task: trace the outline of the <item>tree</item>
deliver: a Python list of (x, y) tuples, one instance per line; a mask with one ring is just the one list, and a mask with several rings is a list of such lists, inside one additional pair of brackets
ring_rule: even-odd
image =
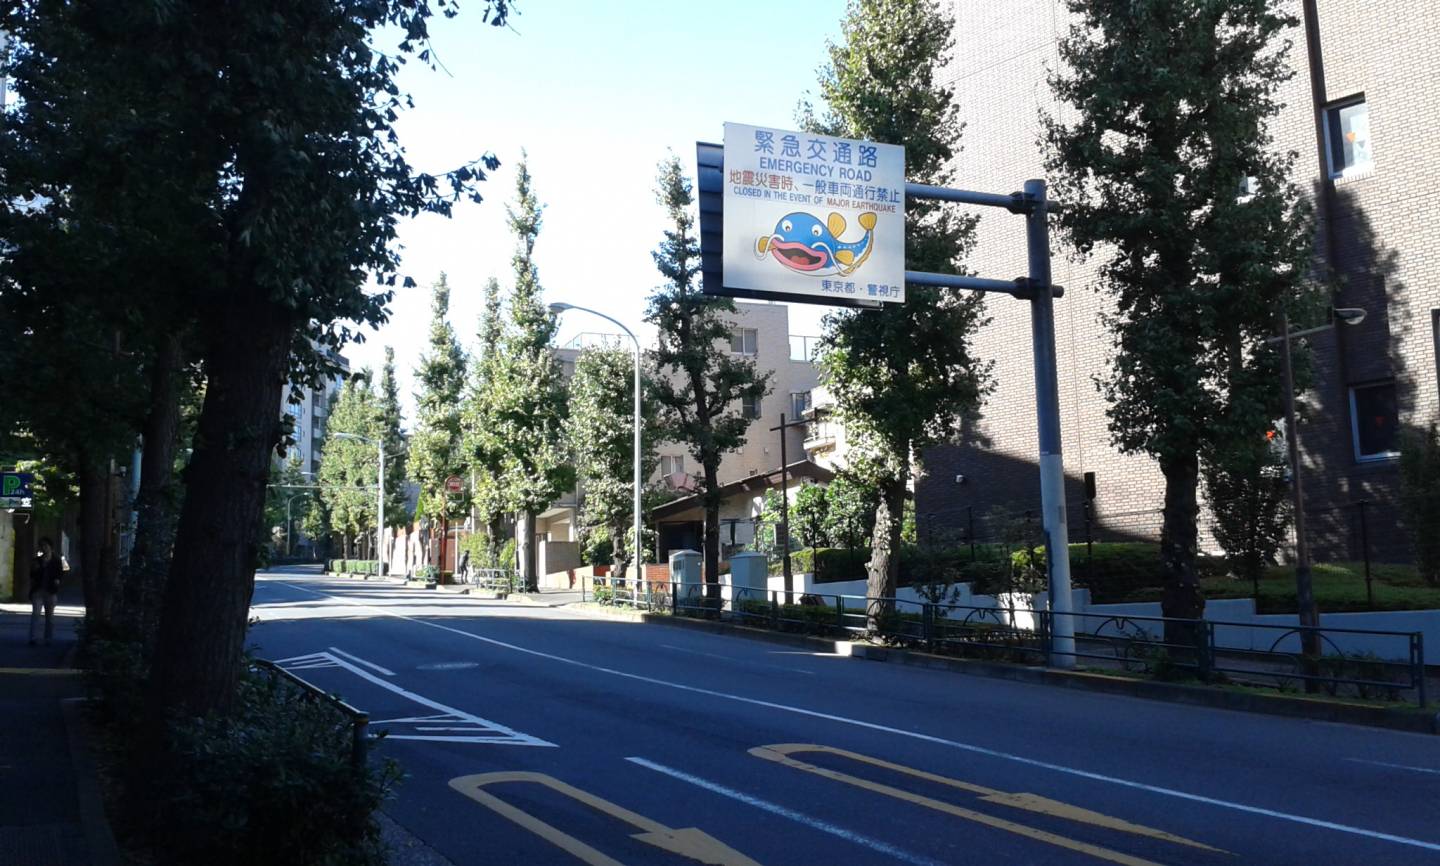
[(442, 273), (432, 289), (432, 315), (428, 348), (415, 371), (418, 387), (416, 428), (410, 444), (410, 467), (412, 480), (419, 486), (419, 510), (433, 519), (442, 521), (449, 516), (450, 506), (444, 486), (445, 479), (462, 471), (463, 460), (460, 451), (460, 400), (465, 378), (466, 358), (447, 319), (450, 291), (446, 274)]
[[(588, 527), (605, 526), (612, 543), (611, 555), (615, 576), (623, 576), (634, 551), (631, 527), (634, 504), (634, 447), (632, 426), (634, 390), (632, 353), (612, 347), (581, 351), (569, 384), (570, 413), (566, 423), (566, 433), (583, 492), (583, 523)], [(641, 483), (653, 473), (657, 460), (655, 453), (656, 414), (653, 401), (642, 399)]]
[(701, 266), (691, 181), (684, 175), (678, 158), (672, 156), (660, 164), (657, 197), (671, 223), (653, 257), (666, 282), (649, 296), (645, 321), (657, 328), (657, 347), (652, 357), (656, 395), (665, 437), (686, 444), (702, 471), (700, 491), (705, 513), (703, 552), (705, 582), (718, 583), (721, 493), (718, 472), (724, 454), (743, 446), (749, 422), (739, 411), (740, 401), (762, 399), (770, 390), (770, 374), (757, 371), (752, 360), (728, 351), (736, 308), (729, 298), (701, 293), (697, 282)]
[(331, 529), (343, 535), (342, 556), (352, 557), (351, 541), (356, 541), (355, 553), (369, 547), (367, 540), (374, 534), (376, 515), (376, 484), (378, 473), (378, 452), (374, 444), (347, 436), (358, 436), (377, 441), (383, 436), (385, 420), (382, 409), (368, 385), (369, 374), (367, 370), (347, 380), (333, 402), (325, 431), (318, 474), (320, 493)]
[(499, 545), (500, 523), (506, 507), (501, 476), (504, 452), (495, 436), (495, 389), (500, 369), (500, 350), (504, 327), (499, 281), (492, 277), (485, 285), (485, 304), (478, 332), (478, 356), (471, 364), (462, 409), (462, 451), (471, 473), (471, 501), (481, 524), (485, 525), (490, 546)]
[[(867, 579), (868, 595), (893, 598), (898, 582), (899, 555), (908, 485), (927, 447), (953, 440), (991, 389), (990, 364), (975, 357), (970, 340), (985, 321), (981, 297), (907, 283), (904, 304), (885, 304), (879, 311), (845, 311), (826, 316), (818, 365), (855, 451), (850, 470), (875, 486), (879, 495)], [(962, 127), (952, 89), (940, 83), (953, 48), (953, 21), (934, 0), (854, 0), (848, 7), (840, 42), (829, 44), (829, 63), (821, 70), (820, 93), (828, 111), (818, 120), (809, 105), (802, 106), (801, 123), (820, 132), (905, 145), (907, 180), (943, 186), (950, 182)], [(906, 268), (954, 273), (973, 242), (975, 220), (935, 201), (906, 199)]]
[[(381, 422), (380, 427), (385, 453), (385, 526), (405, 526), (410, 522), (405, 487), (407, 476), (407, 442), (402, 429), (403, 420), (399, 398), (393, 347), (386, 346), (384, 363), (376, 399)], [(379, 558), (386, 558), (382, 551)]]
[(532, 253), (542, 223), (541, 208), (534, 193), (527, 163), (522, 159), (518, 167), (515, 204), (506, 210), (517, 242), (512, 262), (516, 282), (508, 305), (509, 321), (501, 337), (491, 392), (491, 446), (499, 456), (502, 497), (508, 509), (517, 515), (516, 542), (522, 580), (527, 588), (537, 587), (534, 515), (575, 484), (575, 474), (565, 442), (566, 395), (560, 363), (554, 352), (555, 318), (543, 304), (543, 293)]
[(824, 534), (830, 544), (854, 549), (860, 547), (865, 539), (873, 534), (876, 518), (878, 494), (873, 485), (848, 473), (841, 473), (825, 489), (826, 504), (824, 526)]
[(1285, 475), (1288, 468), (1288, 456), (1277, 440), (1267, 438), (1255, 442), (1223, 443), (1211, 450), (1202, 464), (1202, 475), (1207, 499), (1214, 517), (1214, 533), (1224, 552), (1228, 566), (1236, 576), (1251, 582), (1258, 598), (1258, 582), (1266, 567), (1272, 563), (1286, 539), (1290, 516), (1290, 492)]
[(807, 482), (800, 487), (790, 508), (790, 522), (801, 543), (812, 548), (827, 544), (826, 527), (828, 516), (828, 501), (825, 487), (818, 484)]
[(1221, 443), (1259, 441), (1279, 413), (1280, 359), (1263, 341), (1275, 331), (1277, 312), (1300, 296), (1311, 258), (1307, 213), (1289, 178), (1295, 155), (1275, 152), (1267, 126), (1278, 111), (1277, 88), (1291, 76), (1283, 30), (1297, 23), (1271, 0), (1069, 0), (1076, 22), (1060, 47), (1066, 69), (1051, 76), (1052, 91), (1075, 110), (1074, 123), (1045, 119), (1046, 164), (1067, 207), (1059, 216), (1062, 228), (1079, 253), (1102, 256), (1098, 288), (1111, 302), (1102, 320), (1113, 341), (1111, 371), (1096, 383), (1107, 400), (1111, 438), (1122, 451), (1155, 457), (1165, 481), (1161, 555), (1165, 581), (1163, 611), (1168, 617), (1199, 618), (1205, 606), (1197, 575), (1197, 490), (1201, 463)]
[[(150, 71), (139, 87), (121, 94), (120, 114), (129, 113), (128, 147), (159, 150), (171, 165), (156, 174), (172, 200), (156, 221), (176, 212), (195, 218), (198, 237), (186, 252), (209, 265), (210, 280), (185, 286), (185, 308), (194, 314), (207, 385), (186, 482), (152, 677), (152, 713), (158, 719), (171, 712), (201, 715), (229, 706), (241, 663), (266, 478), (280, 435), (278, 411), (285, 382), (298, 372), (317, 380), (329, 367), (311, 345), (338, 349), (350, 335), (338, 320), (375, 324), (383, 319), (400, 266), (395, 239), (399, 219), (421, 213), (448, 215), (457, 199), (479, 200), (477, 185), (498, 163), (490, 156), (438, 176), (411, 171), (394, 126), (408, 100), (394, 81), (404, 57), (425, 51), (432, 4), (389, 0), (365, 3), (322, 0), (263, 0), (214, 8), (144, 4), (125, 16), (94, 8), (73, 17), (74, 27), (94, 36), (105, 56)], [(380, 52), (371, 46), (371, 32), (397, 35), (397, 50)], [(505, 0), (492, 0), (485, 8), (501, 21), (508, 10)], [(115, 159), (100, 159), (89, 170), (103, 174)], [(383, 289), (367, 292), (372, 277)]]

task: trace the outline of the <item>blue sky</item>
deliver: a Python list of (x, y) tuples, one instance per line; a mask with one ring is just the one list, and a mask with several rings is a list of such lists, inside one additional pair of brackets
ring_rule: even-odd
[[(845, 0), (812, 0), (784, 3), (737, 0), (707, 4), (654, 0), (522, 0), (509, 29), (483, 24), (474, 0), (454, 19), (434, 22), (433, 45), (442, 69), (428, 70), (412, 60), (400, 79), (417, 103), (398, 126), (412, 163), (419, 170), (442, 171), (492, 151), (504, 164), (484, 185), (485, 202), (459, 206), (452, 220), (422, 216), (401, 228), (405, 269), (422, 287), (397, 291), (389, 323), (346, 351), (354, 366), (380, 366), (385, 345), (394, 345), (408, 419), (413, 419), (412, 370), (423, 350), (429, 322), (429, 284), (444, 270), (452, 286), (451, 320), (466, 347), (473, 345), (485, 279), (495, 275), (508, 290), (513, 241), (505, 226), (505, 204), (514, 198), (514, 166), (525, 148), (538, 196), (547, 209), (535, 256), (548, 300), (595, 306), (640, 331), (645, 299), (660, 279), (650, 256), (666, 223), (653, 195), (657, 163), (672, 150), (693, 173), (695, 140), (720, 141), (725, 120), (792, 128), (797, 100), (815, 87), (827, 40), (837, 38)], [(823, 307), (791, 306), (791, 332), (816, 334)], [(562, 322), (561, 341), (580, 331), (614, 331), (607, 322), (570, 312)]]

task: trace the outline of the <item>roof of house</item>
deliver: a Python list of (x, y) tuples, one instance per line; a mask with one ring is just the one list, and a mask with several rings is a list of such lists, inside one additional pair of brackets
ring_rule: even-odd
[[(778, 486), (782, 470), (778, 467), (765, 473), (759, 473), (724, 483), (720, 487), (721, 498), (726, 498), (741, 493), (766, 489)], [(816, 482), (827, 483), (834, 478), (835, 472), (807, 459), (790, 463), (785, 469), (790, 477), (800, 479), (807, 478)], [(662, 504), (651, 509), (649, 513), (653, 519), (672, 517), (701, 506), (703, 495), (696, 493)]]

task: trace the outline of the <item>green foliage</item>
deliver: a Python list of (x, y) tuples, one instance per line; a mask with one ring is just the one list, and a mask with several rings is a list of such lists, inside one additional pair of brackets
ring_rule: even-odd
[(567, 413), (567, 397), (559, 361), (554, 352), (556, 321), (545, 305), (532, 252), (543, 220), (526, 162), (522, 160), (517, 173), (516, 202), (507, 209), (510, 227), (516, 238), (516, 249), (512, 260), (515, 282), (508, 306), (508, 320), (498, 343), (498, 353), (489, 386), (489, 446), (499, 457), (500, 498), (507, 510), (524, 513), (540, 511), (575, 483), (575, 471), (566, 447), (564, 425)]
[(425, 514), (438, 515), (451, 513), (451, 504), (444, 489), (445, 478), (463, 472), (463, 461), (460, 449), (460, 400), (465, 380), (466, 358), (447, 319), (450, 291), (447, 275), (442, 273), (432, 289), (432, 315), (428, 348), (415, 372), (419, 390), (417, 394), (417, 421), (410, 447), (409, 463), (411, 478), (420, 488), (419, 499)]
[(469, 552), (471, 557), (470, 563), (472, 568), (495, 568), (514, 569), (516, 565), (515, 541), (512, 536), (492, 541), (485, 533), (472, 533), (460, 541), (461, 552)]
[[(1043, 139), (1056, 198), (1066, 203), (1059, 223), (1078, 252), (1102, 256), (1099, 290), (1109, 298), (1103, 321), (1113, 340), (1110, 372), (1096, 383), (1107, 400), (1111, 438), (1123, 451), (1153, 455), (1167, 478), (1164, 541), (1169, 614), (1196, 616), (1196, 494), (1200, 461), (1221, 443), (1258, 441), (1279, 411), (1279, 355), (1263, 341), (1275, 331), (1277, 311), (1302, 300), (1312, 252), (1307, 208), (1291, 179), (1296, 155), (1277, 150), (1267, 127), (1281, 108), (1277, 91), (1293, 74), (1285, 31), (1296, 23), (1275, 0), (1068, 0), (1073, 26), (1059, 48), (1064, 67), (1049, 82), (1074, 122), (1046, 118)], [(1238, 186), (1248, 176), (1255, 194), (1240, 198)]]
[(600, 525), (590, 529), (584, 534), (581, 553), (583, 562), (592, 566), (610, 566), (613, 561), (613, 544), (608, 526)]
[[(952, 440), (991, 389), (990, 364), (975, 356), (969, 341), (985, 320), (983, 299), (978, 295), (907, 284), (904, 304), (886, 304), (878, 311), (840, 311), (825, 317), (819, 357), (822, 380), (835, 398), (837, 414), (852, 445), (851, 469), (884, 493), (873, 540), (872, 595), (893, 595), (902, 533), (904, 489), (925, 448)], [(802, 106), (800, 121), (808, 128), (833, 134), (905, 145), (908, 181), (940, 185), (949, 184), (962, 128), (953, 90), (942, 83), (953, 47), (953, 20), (935, 0), (856, 0), (848, 6), (840, 43), (829, 44), (829, 61), (821, 71), (820, 90), (826, 109), (819, 120), (807, 102)], [(949, 204), (913, 199), (906, 202), (906, 268), (954, 273), (973, 242), (975, 220)]]
[(768, 563), (779, 563), (784, 552), (781, 542), (782, 495), (778, 490), (771, 488), (765, 491), (759, 512), (755, 517), (753, 547), (754, 551), (765, 555)]
[(795, 496), (790, 511), (791, 530), (802, 545), (813, 548), (829, 542), (826, 533), (829, 504), (826, 486), (808, 482), (801, 485)]
[(408, 525), (410, 517), (405, 488), (407, 473), (408, 444), (402, 430), (402, 414), (398, 390), (393, 347), (386, 346), (384, 363), (376, 397), (385, 452), (385, 521), (387, 526)]
[(665, 282), (649, 296), (645, 321), (657, 329), (657, 345), (650, 357), (657, 375), (652, 376), (664, 438), (684, 443), (703, 470), (700, 480), (707, 525), (714, 528), (704, 538), (704, 563), (709, 574), (718, 573), (719, 511), (718, 467), (724, 454), (743, 447), (750, 422), (738, 410), (743, 399), (760, 399), (770, 392), (770, 374), (758, 371), (752, 359), (728, 351), (736, 308), (729, 298), (701, 293), (698, 283), (701, 266), (691, 181), (685, 176), (678, 158), (673, 155), (659, 166), (657, 201), (664, 208), (669, 225), (653, 258)]
[[(633, 521), (634, 479), (633, 402), (634, 398), (633, 357), (629, 352), (618, 349), (586, 349), (579, 354), (569, 386), (570, 413), (564, 429), (584, 493), (583, 522), (588, 527), (606, 527), (606, 539), (625, 538), (624, 550), (611, 549), (612, 559), (628, 562), (626, 552), (635, 549), (625, 528)], [(642, 389), (642, 424), (641, 481), (654, 473), (656, 462), (655, 450), (657, 429), (655, 400), (645, 400)]]
[(104, 757), (119, 788), (117, 815), (111, 816), (124, 847), (141, 861), (162, 864), (212, 863), (221, 866), (255, 863), (360, 864), (384, 864), (384, 848), (373, 816), (401, 775), (396, 764), (388, 759), (358, 768), (351, 762), (351, 721), (328, 702), (314, 701), (292, 684), (260, 671), (249, 671), (241, 677), (235, 709), (225, 717), (189, 718), (172, 722), (167, 731), (164, 760), (144, 760), (134, 745), (142, 740), (143, 704), (148, 672), (138, 643), (92, 641), (86, 646), (85, 669), (98, 696), (96, 717), (101, 726)]
[(321, 487), (319, 493), (329, 517), (329, 525), (333, 531), (355, 536), (374, 531), (377, 510), (375, 489), (378, 473), (378, 450), (372, 442), (347, 437), (357, 435), (376, 442), (384, 435), (382, 410), (362, 373), (347, 380), (333, 402), (325, 429), (317, 480)]
[(825, 487), (826, 508), (823, 529), (824, 540), (830, 545), (854, 548), (862, 546), (871, 536), (875, 526), (878, 492), (872, 483), (843, 472)]
[[(267, 562), (272, 545), (276, 554), (284, 556), (292, 545), (291, 537), (298, 532), (308, 512), (317, 505), (317, 491), (304, 489), (314, 481), (301, 473), (299, 461), (297, 457), (284, 462), (272, 465), (269, 484), (267, 488), (264, 518), (261, 523), (260, 552)], [(292, 521), (294, 525), (287, 525), (287, 518)], [(287, 513), (287, 502), (290, 506)]]
[(1400, 502), (1405, 524), (1413, 542), (1419, 571), (1430, 585), (1440, 587), (1440, 519), (1440, 434), (1433, 423), (1427, 430), (1414, 432), (1402, 441), (1400, 460), (1401, 495)]
[(1211, 457), (1202, 463), (1202, 476), (1214, 523), (1214, 535), (1225, 552), (1227, 563), (1234, 574), (1247, 581), (1256, 581), (1274, 560), (1286, 540), (1290, 517), (1290, 489), (1285, 478), (1288, 462), (1286, 453), (1279, 441), (1260, 440), (1254, 443), (1227, 443), (1212, 450)]
[(498, 384), (501, 343), (504, 331), (499, 281), (492, 277), (486, 282), (484, 307), (478, 331), (479, 355), (471, 364), (463, 401), (461, 418), (462, 452), (471, 470), (473, 482), (471, 493), (472, 502), (484, 524), (494, 526), (507, 507), (502, 475), (505, 453), (503, 446), (495, 437), (497, 405), (494, 401)]

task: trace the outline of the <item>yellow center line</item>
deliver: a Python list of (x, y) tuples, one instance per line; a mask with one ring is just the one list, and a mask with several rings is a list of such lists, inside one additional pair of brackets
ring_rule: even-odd
[(1012, 794), (837, 748), (810, 744), (778, 744), (750, 749), (752, 755), (847, 784), (1058, 846), (1085, 853), (1098, 858), (1124, 864), (1151, 864), (1147, 860), (1019, 824), (884, 784), (804, 762), (790, 756), (796, 753), (815, 752), (835, 755), (979, 795), (985, 801), (1111, 830), (1118, 831), (1224, 854), (1221, 850), (1168, 833), (1032, 794)]

